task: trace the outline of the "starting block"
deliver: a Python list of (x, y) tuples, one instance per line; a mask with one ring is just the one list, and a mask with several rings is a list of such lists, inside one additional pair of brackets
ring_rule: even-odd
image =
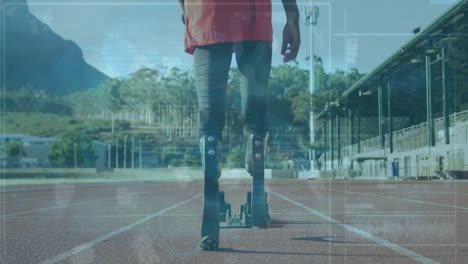
[[(252, 228), (252, 192), (247, 192), (246, 198), (246, 202), (240, 205), (239, 215), (233, 214), (231, 204), (227, 203), (225, 199), (225, 195), (224, 192), (220, 192), (220, 219), (219, 217), (220, 223), (220, 228)], [(268, 203), (266, 206), (267, 213), (268, 211)], [(266, 192), (265, 194), (265, 201), (266, 199)]]

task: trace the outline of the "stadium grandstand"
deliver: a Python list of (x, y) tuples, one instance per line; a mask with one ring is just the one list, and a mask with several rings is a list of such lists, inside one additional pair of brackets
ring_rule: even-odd
[(335, 178), (384, 178), (393, 177), (429, 179), (451, 179), (468, 178), (468, 0), (462, 0), (457, 2), (448, 10), (419, 32), (398, 50), (343, 93), (340, 100), (328, 103), (325, 109), (316, 116), (316, 122), (321, 125), (325, 150), (319, 158), (320, 175)]

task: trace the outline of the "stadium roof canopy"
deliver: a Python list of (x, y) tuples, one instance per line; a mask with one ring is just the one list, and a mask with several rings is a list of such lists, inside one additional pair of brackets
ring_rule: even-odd
[[(388, 81), (391, 80), (392, 86), (391, 102), (393, 115), (398, 116), (414, 115), (417, 119), (423, 119), (426, 108), (426, 55), (430, 55), (433, 63), (431, 71), (432, 79), (433, 101), (436, 117), (439, 113), (442, 97), (441, 86), (442, 64), (437, 62), (441, 55), (442, 48), (446, 47), (447, 61), (447, 81), (449, 87), (465, 87), (468, 82), (468, 0), (461, 0), (436, 19), (377, 67), (343, 93), (339, 105), (345, 105), (350, 109), (359, 109), (362, 116), (376, 116), (378, 112), (378, 86), (386, 88)], [(449, 88), (453, 90), (449, 94), (449, 102), (455, 101), (460, 92), (453, 92), (454, 88)], [(459, 110), (457, 104), (451, 104), (451, 112)], [(466, 98), (461, 100), (468, 103), (468, 92)]]

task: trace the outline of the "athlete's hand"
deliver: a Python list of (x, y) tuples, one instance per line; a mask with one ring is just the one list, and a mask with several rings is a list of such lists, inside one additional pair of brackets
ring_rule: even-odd
[(299, 25), (298, 21), (288, 21), (285, 26), (283, 32), (283, 39), (281, 53), (283, 56), (283, 62), (286, 63), (292, 60), (296, 59), (299, 49), (301, 40), (300, 38), (300, 34)]

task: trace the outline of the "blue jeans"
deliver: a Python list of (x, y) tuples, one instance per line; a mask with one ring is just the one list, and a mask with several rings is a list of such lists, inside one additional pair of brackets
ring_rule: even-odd
[(242, 118), (244, 125), (244, 131), (262, 136), (265, 136), (267, 131), (266, 112), (267, 88), (271, 69), (272, 43), (265, 41), (245, 41), (234, 43), (223, 43), (196, 47), (194, 54), (194, 68), (196, 88), (198, 99), (199, 110), (198, 123), (198, 137), (208, 134), (213, 134), (220, 138), (225, 124), (225, 112), (226, 90), (231, 62), (233, 47), (235, 49), (236, 59), (239, 70), (241, 74), (240, 85), (241, 92)]

